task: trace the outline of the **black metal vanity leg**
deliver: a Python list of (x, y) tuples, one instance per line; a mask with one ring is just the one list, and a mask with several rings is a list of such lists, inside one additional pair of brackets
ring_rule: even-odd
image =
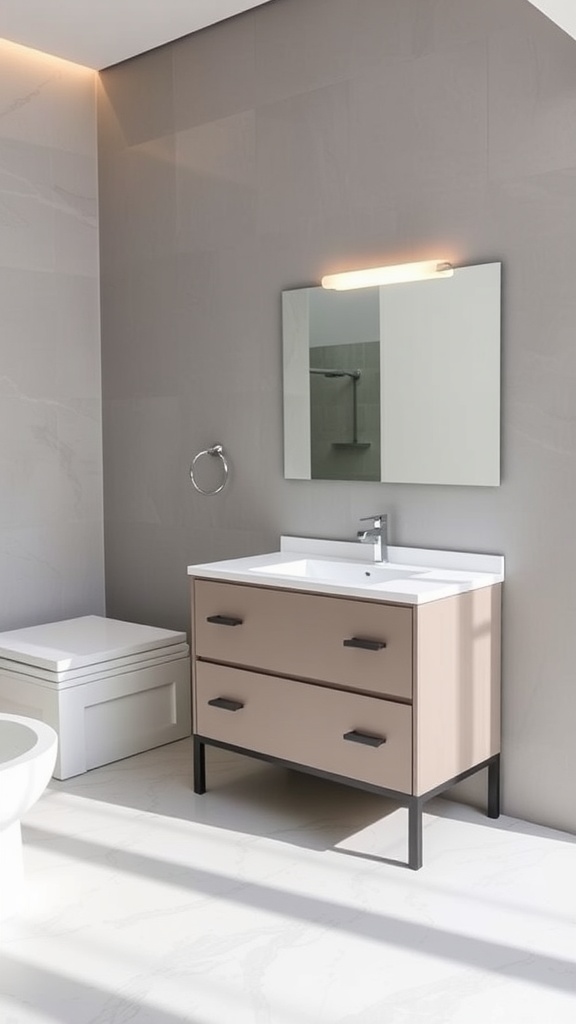
[(194, 785), (194, 793), (198, 795), (203, 795), (206, 791), (205, 749), (205, 745), (198, 737), (194, 736), (193, 741), (193, 763)]
[(408, 866), (413, 870), (418, 870), (422, 867), (423, 859), (422, 824), (422, 803), (420, 799), (416, 797), (411, 797), (408, 807), (409, 820), (408, 827), (408, 843), (409, 849)]
[(498, 753), (488, 766), (488, 806), (487, 815), (491, 818), (498, 818), (500, 814), (500, 756)]

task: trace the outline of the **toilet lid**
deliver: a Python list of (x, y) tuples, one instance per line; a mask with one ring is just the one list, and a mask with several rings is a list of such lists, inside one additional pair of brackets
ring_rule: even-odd
[(154, 667), (189, 656), (189, 648), (187, 643), (180, 643), (105, 661), (61, 671), (48, 669), (7, 658), (0, 657), (0, 673), (9, 673), (13, 680), (19, 678), (60, 689), (91, 682), (128, 672)]
[(0, 633), (0, 657), (9, 661), (38, 667), (58, 673), (80, 668), (159, 649), (163, 649), (186, 641), (186, 633), (91, 615)]

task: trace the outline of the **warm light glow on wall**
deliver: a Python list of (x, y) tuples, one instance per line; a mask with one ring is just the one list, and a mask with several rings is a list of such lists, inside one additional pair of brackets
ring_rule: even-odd
[(390, 284), (447, 277), (453, 276), (454, 268), (450, 263), (440, 260), (432, 260), (346, 272), (324, 276), (321, 282), (323, 288), (339, 290), (346, 290)]
[(94, 77), (97, 73), (94, 69), (39, 50), (28, 47), (0, 37), (0, 52), (2, 61), (9, 60), (23, 65), (42, 62), (47, 66), (52, 66), (55, 73), (59, 70), (71, 73), (77, 72), (82, 75)]

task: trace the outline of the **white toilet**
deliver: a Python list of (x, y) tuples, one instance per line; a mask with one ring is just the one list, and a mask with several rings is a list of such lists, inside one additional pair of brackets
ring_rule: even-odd
[(44, 791), (53, 772), (57, 754), (58, 738), (54, 729), (41, 721), (21, 716), (0, 713), (0, 919), (8, 916), (16, 910), (21, 896), (23, 884), (23, 864), (20, 819), (38, 799)]
[(39, 719), (55, 729), (59, 740), (54, 776), (61, 781), (79, 775), (89, 770), (189, 736), (191, 732), (190, 656), (185, 633), (92, 615), (0, 632), (0, 712)]

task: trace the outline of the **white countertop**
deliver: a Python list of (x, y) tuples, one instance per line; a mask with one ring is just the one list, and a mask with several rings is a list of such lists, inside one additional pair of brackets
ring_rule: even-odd
[[(193, 577), (234, 582), (292, 590), (347, 596), (377, 601), (415, 605), (430, 602), (499, 583), (504, 580), (504, 556), (388, 546), (388, 557), (385, 563), (374, 562), (372, 546), (354, 542), (322, 540), (313, 538), (282, 537), (279, 551), (259, 555), (188, 566), (188, 574)], [(408, 570), (416, 574), (407, 578), (390, 580), (377, 586), (351, 584), (333, 580), (307, 579), (268, 571), (271, 566), (282, 565), (309, 558), (347, 564), (356, 563), (377, 568)]]

